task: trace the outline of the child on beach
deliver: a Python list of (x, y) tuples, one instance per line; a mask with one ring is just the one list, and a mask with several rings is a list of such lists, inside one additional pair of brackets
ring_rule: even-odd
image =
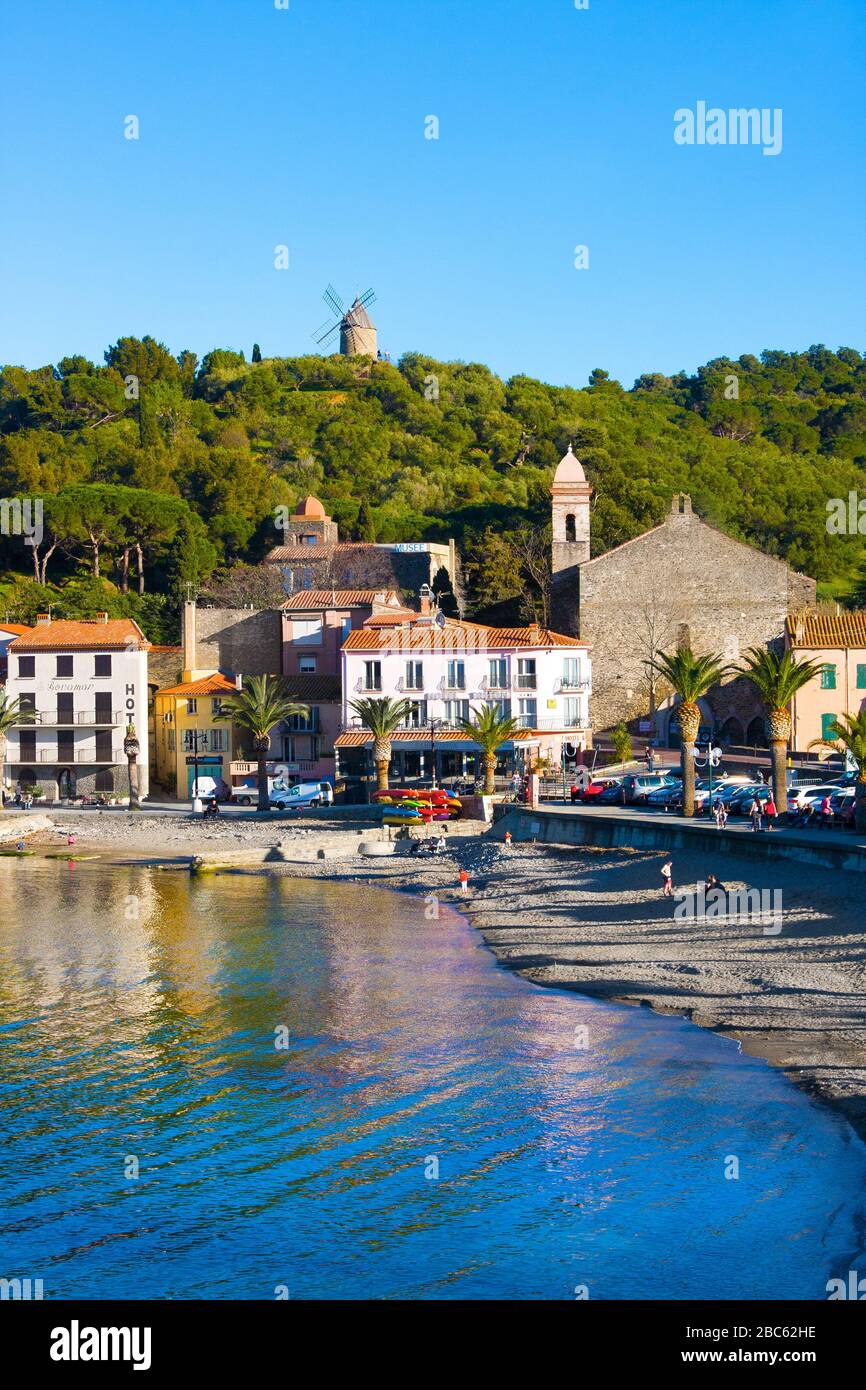
[(664, 897), (672, 896), (672, 861), (669, 857), (662, 866), (660, 871), (664, 881), (663, 894)]
[(461, 894), (465, 896), (468, 892), (469, 875), (467, 870), (461, 869), (459, 873), (459, 879)]

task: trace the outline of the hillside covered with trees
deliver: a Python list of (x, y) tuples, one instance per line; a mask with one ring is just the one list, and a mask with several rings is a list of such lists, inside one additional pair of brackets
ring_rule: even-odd
[(83, 615), (100, 608), (137, 617), (153, 641), (177, 641), (177, 603), (187, 584), (218, 587), (277, 543), (274, 509), (314, 492), (338, 521), (344, 540), (459, 540), (470, 612), (524, 613), (544, 587), (551, 471), (571, 440), (594, 488), (593, 551), (599, 553), (662, 520), (674, 491), (687, 491), (704, 518), (819, 579), (823, 595), (860, 602), (863, 538), (827, 533), (827, 501), (866, 491), (866, 356), (850, 347), (716, 359), (691, 375), (644, 375), (628, 390), (597, 368), (584, 389), (549, 385), (524, 375), (503, 381), (480, 364), (444, 363), (410, 352), (396, 364), (335, 356), (268, 359), (225, 350), (177, 355), (149, 337), (118, 339), (98, 365), (76, 355), (33, 371), (10, 365), (0, 371), (0, 498), (42, 499), (44, 535), (36, 547), (13, 535), (0, 535), (0, 616), (26, 622), (50, 602), (57, 615)]

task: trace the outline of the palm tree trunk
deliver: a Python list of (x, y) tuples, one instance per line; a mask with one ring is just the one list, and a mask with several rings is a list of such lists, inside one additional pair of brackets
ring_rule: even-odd
[(495, 752), (490, 753), (486, 753), (484, 757), (485, 769), (484, 795), (493, 795), (495, 788), (495, 771), (497, 758)]
[(5, 733), (0, 733), (0, 810), (2, 810), (5, 804), (5, 758), (7, 741), (7, 737)]
[(267, 749), (257, 752), (257, 769), (258, 795), (257, 810), (266, 813), (269, 809), (269, 801), (267, 767)]
[(773, 797), (778, 815), (786, 814), (788, 809), (787, 786), (787, 742), (775, 739), (771, 741), (772, 782), (773, 788)]
[(693, 741), (687, 743), (684, 739), (681, 743), (681, 766), (683, 790), (683, 816), (690, 816), (694, 815), (695, 801), (695, 745)]
[(380, 758), (375, 761), (377, 784), (377, 791), (384, 792), (388, 791), (389, 785), (389, 771), (390, 759), (386, 758)]

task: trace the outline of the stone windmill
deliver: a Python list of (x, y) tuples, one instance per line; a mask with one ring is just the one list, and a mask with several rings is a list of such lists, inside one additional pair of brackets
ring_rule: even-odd
[(347, 310), (331, 284), (330, 284), (322, 296), (336, 318), (329, 323), (324, 325), (313, 334), (317, 344), (323, 345), (330, 341), (339, 330), (340, 338), (340, 353), (347, 356), (366, 355), (375, 361), (378, 357), (377, 332), (367, 312), (367, 306), (376, 301), (374, 290), (369, 289), (362, 295), (356, 297)]

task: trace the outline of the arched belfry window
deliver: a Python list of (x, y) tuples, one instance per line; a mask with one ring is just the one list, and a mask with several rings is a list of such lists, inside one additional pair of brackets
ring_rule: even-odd
[(567, 514), (565, 520), (565, 534), (566, 542), (576, 542), (576, 522), (574, 514)]

